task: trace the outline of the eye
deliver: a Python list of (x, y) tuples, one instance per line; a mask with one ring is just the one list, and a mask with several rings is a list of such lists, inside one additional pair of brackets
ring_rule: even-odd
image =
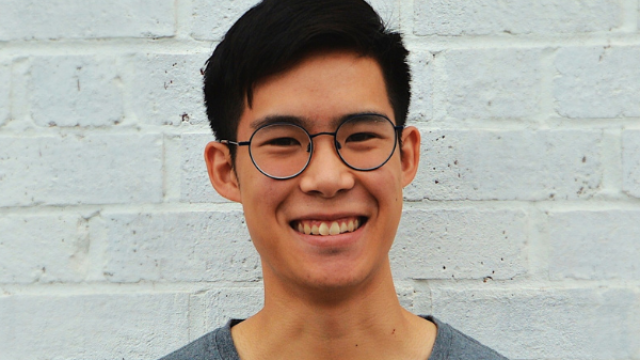
[(296, 146), (300, 145), (300, 142), (294, 138), (288, 137), (282, 137), (280, 138), (275, 138), (271, 140), (266, 143), (267, 145), (278, 146), (286, 147), (287, 146)]
[(346, 140), (346, 142), (361, 142), (372, 139), (376, 137), (376, 135), (372, 133), (361, 132), (359, 133), (350, 134)]

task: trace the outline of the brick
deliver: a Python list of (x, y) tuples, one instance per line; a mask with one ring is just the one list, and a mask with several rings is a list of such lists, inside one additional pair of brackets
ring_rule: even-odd
[(640, 233), (640, 225), (638, 221), (640, 211), (634, 210), (604, 210), (596, 211), (581, 210), (577, 211), (553, 211), (548, 214), (548, 234), (550, 247), (549, 266), (549, 274), (552, 279), (558, 279), (571, 278), (585, 280), (621, 279), (628, 280), (640, 280), (640, 268), (637, 263), (640, 258), (640, 243), (637, 238)]
[(623, 147), (622, 161), (623, 165), (623, 180), (622, 189), (628, 194), (637, 198), (640, 198), (640, 130), (625, 130), (622, 137)]
[(392, 29), (398, 29), (400, 26), (400, 9), (399, 5), (398, 0), (366, 0), (376, 11), (380, 16), (385, 24)]
[(419, 122), (429, 120), (433, 117), (433, 63), (433, 56), (430, 52), (420, 51), (412, 51), (409, 57), (409, 62), (411, 66), (412, 82), (411, 81), (412, 91), (411, 103), (409, 111), (411, 119)]
[(622, 6), (619, 1), (611, 0), (599, 0), (583, 2), (556, 0), (531, 1), (523, 0), (517, 0), (505, 2), (498, 0), (477, 0), (461, 2), (453, 2), (445, 0), (415, 0), (414, 33), (418, 35), (485, 35), (506, 33), (511, 34), (551, 34), (574, 33), (607, 32), (622, 25)]
[(38, 204), (50, 205), (138, 203), (158, 202), (162, 201), (162, 139), (155, 135), (79, 134), (62, 136), (48, 136), (29, 138), (6, 136), (0, 138), (0, 178), (0, 206), (24, 206)]
[(415, 311), (414, 304), (415, 290), (412, 283), (409, 281), (394, 281), (397, 296), (399, 300), (401, 306), (411, 312)]
[(507, 288), (487, 284), (483, 286), (466, 287), (446, 285), (429, 287), (430, 294), (422, 294), (431, 297), (435, 316), (508, 357), (517, 359), (634, 359), (640, 349), (640, 344), (637, 340), (640, 336), (640, 296), (632, 291), (621, 289), (593, 288), (555, 288), (529, 289), (517, 287)]
[(450, 50), (443, 54), (445, 63), (447, 81), (444, 89), (447, 101), (447, 114), (451, 117), (464, 119), (515, 118), (530, 117), (540, 112), (541, 60), (541, 51), (537, 49), (473, 49), (469, 50)]
[(91, 295), (47, 296), (0, 296), (0, 346), (2, 359), (127, 359), (158, 358), (188, 342), (188, 294), (93, 294)]
[(119, 123), (123, 117), (123, 98), (119, 85), (119, 76), (115, 58), (108, 57), (104, 58), (95, 56), (55, 56), (51, 57), (38, 57), (34, 59), (31, 71), (30, 87), (32, 116), (35, 123), (41, 126), (105, 126)]
[(10, 64), (6, 63), (0, 62), (0, 126), (4, 125), (7, 121), (10, 115), (10, 104), (11, 82), (11, 68)]
[(11, 215), (0, 218), (0, 283), (65, 282), (78, 282), (84, 280), (87, 267), (91, 266), (89, 260), (90, 235), (86, 232), (87, 220), (79, 215), (65, 214), (57, 215), (29, 215), (25, 216)]
[(453, 209), (417, 209), (411, 208), (404, 211), (395, 242), (390, 254), (394, 277), (400, 279), (511, 279), (526, 273), (527, 259), (525, 248), (527, 241), (527, 217), (525, 213), (517, 210), (498, 210), (473, 208)]
[(261, 269), (258, 255), (254, 248), (244, 222), (242, 211), (217, 211), (168, 212), (156, 213), (103, 213), (103, 223), (92, 231), (104, 235), (106, 243), (105, 255), (106, 259), (103, 272), (106, 279), (113, 282), (164, 281), (174, 282), (185, 281), (254, 281), (261, 278)]
[(490, 130), (432, 131), (422, 130), (422, 155), (417, 177), (411, 185), (405, 189), (405, 199), (410, 200), (522, 200), (529, 201), (563, 199), (570, 200), (590, 198), (599, 191), (602, 181), (602, 155), (599, 148), (604, 136), (601, 131), (561, 130), (535, 130), (494, 131)]
[(65, 38), (77, 39), (82, 38), (141, 37), (163, 37), (175, 35), (175, 6), (173, 1), (153, 0), (117, 0), (106, 2), (95, 0), (51, 0), (44, 3), (36, 0), (3, 0), (2, 11), (0, 15), (0, 40), (60, 39)]
[(204, 150), (207, 143), (215, 140), (214, 136), (209, 132), (204, 134), (186, 134), (182, 136), (181, 143), (182, 158), (181, 165), (180, 199), (182, 202), (197, 203), (216, 203), (229, 202), (215, 191), (209, 180), (206, 164), (204, 157)]
[(636, 117), (640, 116), (640, 47), (607, 47), (581, 47), (563, 48), (558, 51), (555, 63), (557, 74), (553, 83), (553, 92), (556, 102), (556, 111), (563, 116), (573, 118), (601, 118)]
[(178, 55), (160, 54), (139, 54), (130, 60), (135, 64), (135, 80), (133, 84), (132, 99), (134, 109), (141, 122), (159, 125), (178, 125), (184, 122), (192, 124), (208, 123), (204, 108), (202, 87), (204, 79), (199, 70), (204, 67), (209, 54), (182, 54)]
[[(217, 41), (221, 40), (232, 25), (248, 10), (259, 2), (259, 0), (232, 0), (220, 1), (194, 0), (193, 5), (193, 23), (192, 36), (196, 39)], [(378, 11), (381, 18), (393, 28), (399, 27), (399, 6), (397, 0), (367, 0)]]
[(211, 330), (224, 325), (231, 319), (245, 319), (257, 313), (263, 307), (263, 289), (262, 285), (253, 285), (246, 287), (227, 287), (213, 290), (206, 293), (205, 298), (207, 312), (206, 316), (207, 320), (207, 327)]
[(193, 24), (192, 35), (195, 39), (202, 40), (211, 40), (216, 41), (221, 40), (224, 35), (235, 22), (239, 19), (242, 14), (259, 2), (256, 0), (233, 0), (223, 1), (193, 0)]

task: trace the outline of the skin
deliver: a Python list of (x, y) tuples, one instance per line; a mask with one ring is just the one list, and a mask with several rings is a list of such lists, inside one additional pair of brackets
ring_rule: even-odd
[[(225, 198), (242, 203), (248, 228), (262, 262), (265, 291), (265, 306), (259, 313), (232, 328), (233, 339), (242, 359), (428, 359), (436, 334), (435, 325), (404, 310), (399, 304), (391, 275), (388, 253), (396, 234), (402, 211), (402, 189), (412, 181), (418, 168), (420, 135), (416, 127), (406, 127), (402, 135), (402, 157), (398, 148), (387, 164), (371, 172), (353, 171), (340, 161), (329, 135), (315, 138), (315, 148), (310, 164), (302, 174), (290, 180), (273, 180), (260, 173), (251, 162), (247, 147), (239, 148), (234, 168), (226, 145), (216, 142), (207, 144), (205, 156), (212, 186)], [(365, 112), (380, 113), (395, 121), (380, 67), (375, 60), (345, 50), (312, 54), (287, 71), (264, 79), (255, 86), (252, 107), (246, 106), (238, 126), (238, 140), (248, 140), (259, 123), (267, 117), (290, 116), (298, 118), (309, 132), (335, 131), (337, 121), (347, 115)], [(351, 233), (323, 237), (301, 234), (290, 226), (293, 221), (328, 221), (356, 217), (367, 220), (358, 230)]]

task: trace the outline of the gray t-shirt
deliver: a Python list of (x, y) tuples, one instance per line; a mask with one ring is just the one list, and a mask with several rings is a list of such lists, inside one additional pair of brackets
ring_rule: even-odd
[[(448, 325), (439, 321), (431, 316), (422, 316), (437, 325), (438, 330), (432, 353), (428, 360), (508, 360), (496, 352)], [(231, 327), (243, 320), (231, 320), (226, 325), (207, 334), (178, 350), (160, 359), (161, 360), (240, 360), (231, 336)]]

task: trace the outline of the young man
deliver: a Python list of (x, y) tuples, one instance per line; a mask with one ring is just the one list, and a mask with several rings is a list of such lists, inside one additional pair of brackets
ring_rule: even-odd
[(247, 226), (262, 262), (265, 294), (263, 310), (243, 321), (234, 320), (163, 359), (296, 359), (504, 359), (500, 355), (433, 318), (413, 315), (400, 306), (394, 287), (388, 256), (402, 213), (402, 189), (414, 179), (419, 163), (420, 135), (415, 127), (404, 127), (410, 98), (409, 72), (401, 36), (386, 29), (373, 9), (363, 0), (265, 0), (246, 13), (229, 31), (209, 60), (205, 78), (205, 98), (212, 129), (219, 141), (206, 145), (205, 156), (211, 183), (222, 196), (243, 205)]

